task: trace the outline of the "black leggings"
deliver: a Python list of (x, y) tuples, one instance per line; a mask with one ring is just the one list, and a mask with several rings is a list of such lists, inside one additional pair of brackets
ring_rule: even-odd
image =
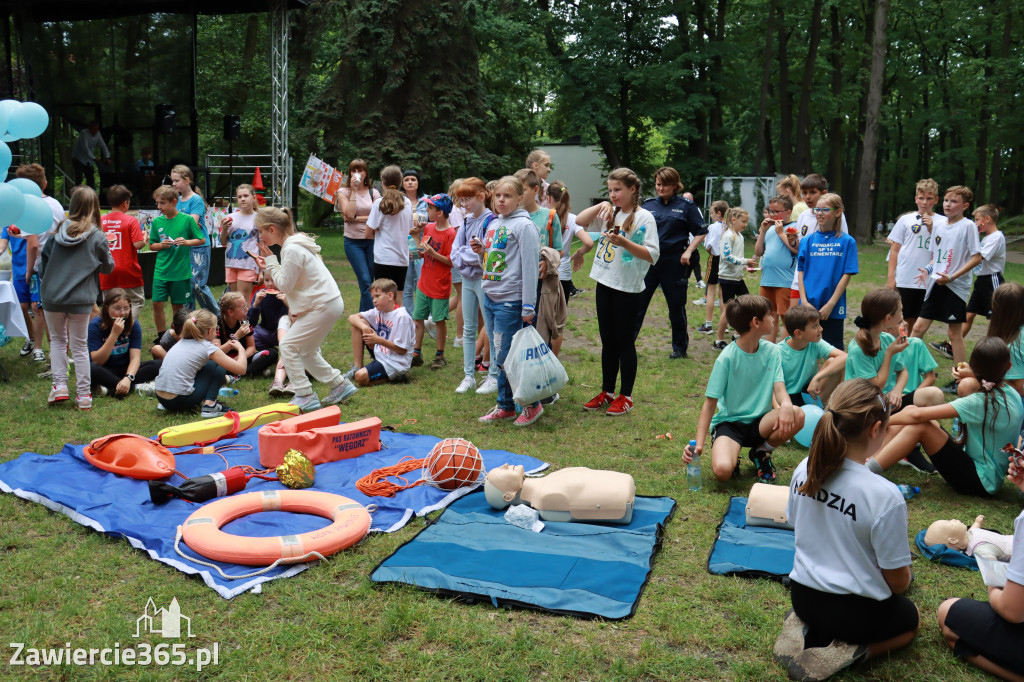
[(637, 355), (635, 345), (634, 328), (643, 297), (642, 293), (626, 293), (598, 283), (596, 287), (596, 306), (602, 349), (602, 390), (614, 394), (617, 375), (621, 373), (620, 394), (631, 397), (637, 371)]
[(264, 356), (263, 351), (258, 351), (254, 357), (249, 362), (245, 376), (250, 378), (255, 377), (261, 377), (264, 371), (269, 368), (276, 366), (279, 357), (279, 353), (277, 348), (264, 349), (269, 353)]
[(109, 395), (119, 398), (124, 398), (130, 395), (137, 383), (145, 383), (153, 381), (158, 374), (161, 364), (161, 360), (149, 360), (141, 363), (136, 373), (136, 378), (126, 395), (116, 395), (116, 386), (126, 375), (127, 365), (123, 368), (111, 368), (105, 365), (100, 365), (94, 362), (90, 362), (91, 382), (93, 386), (102, 386), (106, 388)]

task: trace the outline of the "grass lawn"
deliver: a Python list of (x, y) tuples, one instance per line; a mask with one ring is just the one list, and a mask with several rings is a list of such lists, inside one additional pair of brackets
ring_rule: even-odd
[[(0, 630), (5, 642), (24, 642), (29, 648), (134, 646), (135, 621), (151, 596), (160, 607), (176, 596), (196, 635), (186, 647), (219, 647), (219, 664), (200, 673), (176, 667), (12, 667), (4, 657), (2, 676), (38, 674), (55, 679), (204, 679), (212, 677), (255, 679), (779, 679), (786, 672), (772, 660), (771, 649), (790, 601), (786, 588), (772, 581), (712, 577), (705, 568), (715, 530), (731, 496), (745, 496), (755, 479), (746, 463), (741, 479), (715, 484), (706, 463), (703, 491), (689, 492), (679, 453), (692, 434), (715, 353), (707, 336), (694, 335), (688, 360), (669, 361), (669, 331), (663, 297), (656, 297), (640, 339), (640, 367), (633, 413), (617, 420), (583, 411), (580, 406), (600, 389), (599, 344), (589, 266), (574, 279), (587, 293), (572, 300), (563, 357), (572, 382), (534, 426), (521, 430), (508, 423), (486, 426), (475, 421), (494, 404), (494, 396), (455, 395), (461, 376), (461, 355), (449, 345), (450, 365), (444, 370), (415, 369), (413, 384), (363, 389), (341, 409), (345, 421), (376, 415), (392, 426), (414, 417), (419, 423), (398, 430), (468, 438), (483, 447), (505, 449), (545, 459), (555, 467), (582, 466), (623, 471), (635, 476), (638, 494), (673, 496), (678, 502), (635, 617), (621, 622), (592, 621), (441, 599), (416, 590), (373, 587), (367, 576), (375, 565), (423, 527), (422, 519), (391, 535), (379, 534), (296, 577), (264, 584), (262, 593), (223, 600), (199, 580), (154, 561), (122, 540), (101, 535), (13, 495), (0, 495)], [(135, 396), (122, 402), (97, 397), (92, 413), (46, 406), (47, 381), (35, 375), (42, 367), (18, 356), (19, 340), (0, 350), (12, 382), (0, 385), (0, 402), (4, 407), (0, 455), (5, 461), (28, 451), (53, 454), (67, 441), (82, 443), (114, 431), (151, 435), (167, 424), (193, 420), (158, 413), (155, 401)], [(952, 658), (935, 624), (935, 607), (948, 596), (986, 597), (979, 575), (914, 558), (915, 582), (908, 594), (923, 612), (921, 634), (909, 649), (846, 674), (845, 679), (980, 679), (982, 674)], [(987, 527), (1009, 533), (1021, 506), (1015, 488), (1006, 487), (989, 503), (958, 496), (941, 480), (895, 466), (888, 474), (892, 480), (921, 486), (922, 494), (909, 503), (911, 537), (935, 519), (955, 517), (968, 522), (984, 512)], [(850, 285), (851, 319), (865, 291), (885, 284), (885, 249), (865, 246), (860, 253), (861, 272)], [(325, 233), (320, 242), (351, 313), (358, 298), (354, 277), (344, 258), (340, 233)], [(348, 329), (341, 321), (323, 349), (334, 366), (347, 367), (351, 353)], [(241, 382), (232, 407), (243, 410), (267, 403), (268, 380)], [(788, 484), (792, 470), (807, 452), (795, 443), (777, 450), (780, 484)], [(142, 313), (145, 340), (153, 337), (149, 306)], [(1006, 278), (1020, 281), (1024, 266), (1010, 264)], [(702, 313), (689, 306), (690, 330), (700, 324)], [(947, 380), (951, 362), (940, 360), (940, 381)], [(984, 323), (972, 332), (968, 347), (984, 333)], [(945, 333), (940, 326), (928, 336), (933, 341)], [(655, 439), (669, 431), (674, 439)]]

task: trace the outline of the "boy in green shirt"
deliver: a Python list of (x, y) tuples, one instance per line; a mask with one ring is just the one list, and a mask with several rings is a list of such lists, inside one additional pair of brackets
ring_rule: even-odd
[[(706, 398), (698, 421), (695, 448), (685, 447), (682, 457), (684, 465), (702, 453), (709, 428), (713, 429), (712, 468), (718, 481), (728, 481), (739, 468), (738, 458), (741, 448), (750, 447), (749, 457), (757, 469), (757, 478), (764, 483), (774, 483), (776, 476), (770, 453), (804, 427), (804, 413), (794, 407), (787, 392), (779, 347), (760, 337), (770, 331), (773, 325), (770, 302), (765, 297), (747, 294), (736, 297), (727, 304), (725, 312), (729, 323), (740, 335), (737, 341), (727, 346), (716, 360), (707, 385)], [(773, 398), (779, 406), (773, 410)]]
[[(832, 392), (842, 380), (847, 354), (823, 340), (820, 313), (810, 305), (798, 305), (789, 309), (784, 316), (784, 325), (789, 336), (779, 344), (786, 389), (794, 406), (801, 406), (805, 404), (803, 397), (804, 392), (826, 404)], [(821, 359), (825, 360), (819, 371), (818, 364)]]
[(162, 185), (154, 191), (153, 196), (161, 214), (153, 220), (149, 241), (149, 249), (157, 252), (152, 289), (153, 313), (158, 339), (166, 332), (164, 301), (170, 300), (175, 313), (191, 300), (191, 283), (192, 273), (190, 248), (178, 248), (202, 245), (206, 241), (203, 233), (191, 216), (177, 212), (178, 193), (172, 186)]

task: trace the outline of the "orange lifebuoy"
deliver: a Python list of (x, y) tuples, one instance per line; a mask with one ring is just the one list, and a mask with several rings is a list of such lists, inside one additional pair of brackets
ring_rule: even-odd
[[(371, 516), (363, 505), (348, 498), (330, 493), (305, 490), (274, 490), (236, 495), (215, 501), (195, 511), (183, 524), (182, 537), (188, 546), (202, 555), (215, 560), (244, 565), (260, 566), (277, 561), (283, 563), (297, 563), (314, 559), (314, 552), (326, 557), (353, 545), (366, 535), (371, 525)], [(261, 511), (283, 511), (316, 515), (333, 520), (331, 524), (324, 528), (297, 535), (287, 535), (271, 537), (249, 537), (230, 534), (221, 530), (222, 526), (241, 517)]]

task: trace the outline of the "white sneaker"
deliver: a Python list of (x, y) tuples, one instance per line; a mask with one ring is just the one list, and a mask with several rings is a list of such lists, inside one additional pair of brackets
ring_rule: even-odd
[(465, 376), (462, 381), (459, 385), (455, 390), (456, 393), (461, 394), (465, 394), (471, 389), (475, 387), (476, 383), (474, 378), (469, 376)]
[(155, 397), (155, 382), (145, 382), (147, 383), (136, 384), (136, 390), (139, 395), (147, 397)]
[(706, 300), (705, 296), (700, 298), (692, 301), (693, 304), (697, 306), (705, 306), (706, 304)]
[(453, 347), (457, 348), (461, 348), (463, 344), (463, 340), (462, 337), (456, 337), (453, 343)]
[(701, 281), (696, 282), (696, 285), (697, 289), (702, 289), (700, 290), (706, 289), (706, 284), (703, 280), (699, 280)]
[(488, 375), (476, 390), (476, 394), (483, 395), (497, 392), (498, 388), (497, 382), (495, 378), (489, 375)]

